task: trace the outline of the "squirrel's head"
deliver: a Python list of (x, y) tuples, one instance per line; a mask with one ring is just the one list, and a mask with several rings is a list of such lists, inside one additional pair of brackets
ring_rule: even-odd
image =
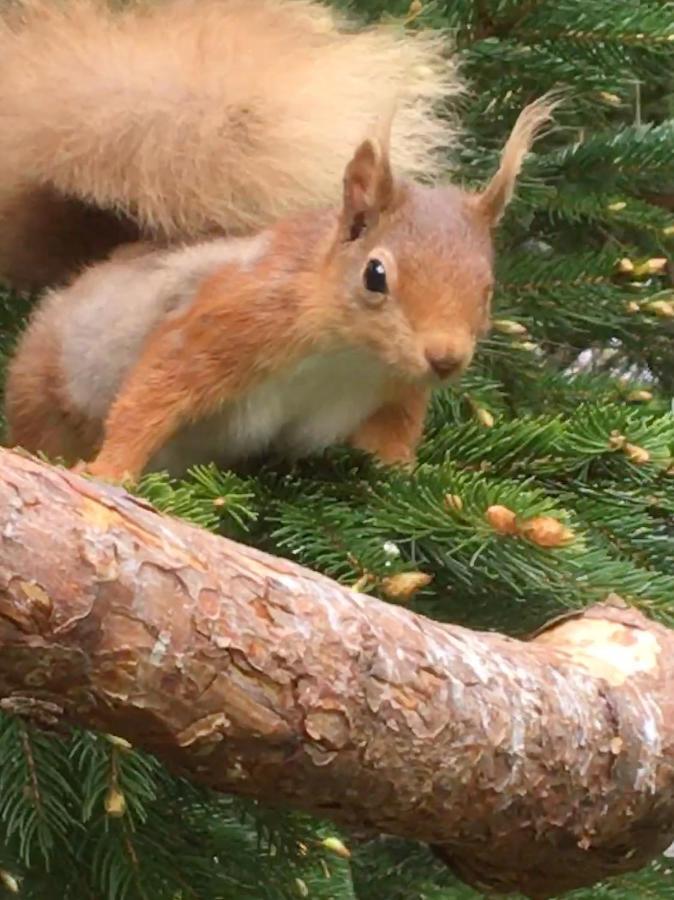
[(336, 238), (326, 268), (340, 298), (341, 328), (347, 339), (369, 347), (401, 376), (436, 384), (461, 374), (471, 361), (478, 339), (489, 330), (491, 293), (493, 288), (492, 235), (511, 198), (523, 160), (538, 130), (549, 119), (556, 102), (547, 96), (523, 109), (503, 150), (498, 170), (483, 191), (469, 192), (452, 186), (428, 187), (396, 181), (391, 170), (387, 139), (367, 139), (358, 147), (345, 170), (342, 205)]

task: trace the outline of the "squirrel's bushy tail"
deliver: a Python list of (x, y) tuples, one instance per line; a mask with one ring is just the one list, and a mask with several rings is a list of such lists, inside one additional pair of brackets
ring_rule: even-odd
[(137, 229), (141, 233), (171, 239), (187, 238), (216, 230), (240, 234), (256, 229), (295, 209), (337, 201), (344, 164), (377, 118), (396, 104), (390, 155), (399, 172), (432, 176), (438, 165), (438, 150), (452, 144), (457, 136), (453, 118), (438, 114), (438, 103), (460, 91), (460, 82), (442, 37), (428, 33), (406, 34), (393, 26), (351, 30), (327, 8), (309, 0), (133, 0), (122, 5), (109, 0), (18, 0), (3, 14), (0, 33), (0, 274), (26, 284), (57, 280), (71, 267), (103, 253)]

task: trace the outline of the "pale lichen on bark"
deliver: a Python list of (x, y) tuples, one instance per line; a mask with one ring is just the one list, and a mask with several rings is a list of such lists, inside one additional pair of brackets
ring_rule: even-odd
[(0, 450), (0, 696), (8, 702), (37, 702), (63, 708), (65, 720), (117, 734), (156, 754), (172, 768), (215, 787), (290, 805), (343, 822), (429, 842), (468, 883), (502, 891), (518, 889), (533, 897), (544, 897), (640, 866), (672, 842), (674, 826), (674, 634), (615, 601), (553, 624), (529, 642), (443, 625), (348, 590), (315, 573), (168, 518), (124, 494), (9, 452)]

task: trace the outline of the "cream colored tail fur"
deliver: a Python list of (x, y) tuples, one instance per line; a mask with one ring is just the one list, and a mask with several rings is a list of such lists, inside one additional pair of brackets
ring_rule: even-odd
[[(72, 266), (101, 255), (139, 226), (143, 233), (175, 240), (216, 230), (244, 234), (298, 208), (337, 201), (344, 164), (378, 116), (397, 104), (391, 147), (393, 164), (406, 175), (434, 175), (440, 150), (456, 140), (454, 119), (437, 116), (438, 103), (460, 91), (460, 81), (441, 37), (431, 34), (406, 34), (386, 26), (350, 32), (327, 8), (309, 0), (159, 0), (127, 3), (116, 11), (102, 0), (20, 0), (4, 15), (0, 31), (0, 274), (26, 284), (60, 280)], [(110, 216), (83, 248), (91, 213), (80, 203), (61, 205), (60, 195), (120, 214), (119, 225)], [(25, 250), (31, 235), (39, 237), (31, 254)]]

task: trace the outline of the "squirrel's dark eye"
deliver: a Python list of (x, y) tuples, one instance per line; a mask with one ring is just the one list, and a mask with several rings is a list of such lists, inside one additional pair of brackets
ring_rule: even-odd
[(367, 264), (364, 274), (364, 283), (367, 290), (371, 292), (380, 293), (387, 293), (388, 287), (385, 268), (382, 262), (377, 259), (370, 259)]

